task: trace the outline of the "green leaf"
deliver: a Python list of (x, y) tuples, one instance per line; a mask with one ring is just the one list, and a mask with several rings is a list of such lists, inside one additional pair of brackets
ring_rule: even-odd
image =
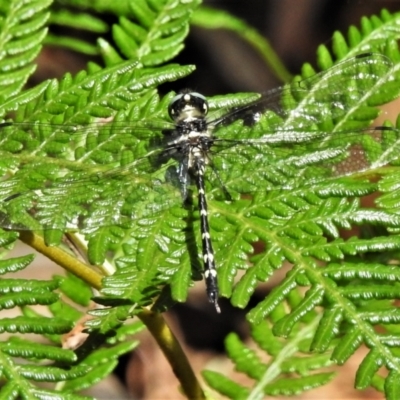
[(76, 361), (76, 355), (70, 350), (57, 348), (57, 347), (50, 346), (37, 343), (33, 343), (30, 341), (15, 337), (11, 337), (7, 342), (0, 345), (1, 351), (13, 357), (18, 357), (28, 359), (45, 359), (68, 363), (72, 363)]
[(33, 73), (35, 69), (33, 62), (40, 50), (47, 31), (45, 27), (49, 17), (47, 10), (53, 1), (49, 0), (30, 0), (22, 2), (17, 0), (9, 0), (0, 10), (1, 19), (0, 26), (1, 33), (0, 46), (2, 50), (0, 58), (0, 74), (1, 78), (0, 91), (0, 98), (2, 103), (19, 92)]
[[(112, 31), (114, 40), (123, 56), (129, 59), (138, 59), (145, 66), (155, 66), (169, 61), (179, 53), (183, 48), (183, 42), (188, 33), (189, 27), (189, 20), (191, 15), (200, 2), (199, 0), (191, 0), (183, 2), (179, 2), (172, 0), (165, 0), (154, 2), (143, 0), (137, 0), (129, 3), (133, 18), (129, 18), (121, 17), (119, 23), (114, 25)], [(113, 53), (110, 54), (108, 49), (107, 53), (103, 51), (105, 62), (109, 65), (114, 63), (118, 60)]]
[(256, 355), (254, 351), (251, 350), (242, 344), (238, 336), (234, 334), (230, 334), (225, 341), (225, 345), (228, 352), (229, 357), (235, 362), (236, 368), (239, 372), (244, 372), (252, 378), (254, 379), (258, 379), (265, 373), (266, 367)]
[(70, 321), (55, 320), (50, 318), (36, 318), (17, 317), (13, 318), (3, 318), (0, 322), (0, 333), (7, 332), (11, 333), (20, 332), (18, 333), (55, 334), (53, 333), (60, 334), (65, 333), (72, 329), (72, 325)]
[(33, 261), (34, 257), (33, 255), (27, 255), (29, 256), (24, 256), (16, 258), (8, 259), (4, 260), (0, 260), (0, 275), (5, 275), (3, 274), (9, 273), (16, 272), (25, 268), (26, 267)]
[(118, 363), (118, 357), (131, 351), (140, 344), (136, 341), (126, 341), (128, 342), (118, 344), (108, 349), (104, 348), (95, 351), (85, 359), (82, 362), (82, 367), (88, 371), (84, 375), (78, 376), (67, 382), (65, 389), (68, 391), (79, 391), (87, 388), (102, 380), (112, 372)]
[(235, 400), (248, 399), (249, 394), (249, 390), (241, 385), (226, 377), (223, 374), (212, 371), (206, 371), (208, 370), (202, 372), (202, 375), (208, 384), (220, 393), (225, 396)]
[[(220, 393), (235, 399), (260, 399), (265, 398), (265, 394), (274, 395), (293, 395), (324, 385), (335, 377), (333, 372), (314, 373), (314, 370), (328, 367), (331, 363), (329, 359), (329, 353), (325, 355), (304, 354), (308, 352), (309, 340), (315, 333), (315, 329), (320, 319), (316, 317), (310, 321), (310, 326), (297, 325), (296, 332), (291, 334), (290, 339), (285, 341), (273, 337), (270, 324), (265, 321), (258, 325), (251, 325), (252, 336), (257, 347), (253, 344), (247, 345), (243, 344), (235, 334), (231, 334), (227, 337), (226, 344), (228, 354), (234, 363), (237, 371), (244, 373), (254, 382), (247, 387), (242, 386), (214, 371), (204, 371), (203, 375), (209, 385)], [(264, 351), (271, 355), (266, 362), (261, 362), (261, 357), (265, 359)], [(273, 342), (272, 346), (269, 341)]]
[[(90, 33), (105, 34), (109, 29), (107, 23), (98, 17), (84, 12), (77, 12), (76, 8), (73, 13), (66, 9), (54, 9), (50, 16), (49, 23), (51, 25), (57, 25), (61, 27), (67, 27)], [(45, 39), (45, 44), (55, 46), (62, 47), (88, 55), (99, 55), (99, 48), (93, 43), (91, 43), (81, 34), (79, 38), (67, 34), (72, 32), (70, 28), (64, 35), (49, 33)]]
[(84, 306), (88, 306), (92, 295), (92, 291), (88, 285), (78, 278), (69, 273), (67, 278), (61, 278), (60, 290), (76, 303)]

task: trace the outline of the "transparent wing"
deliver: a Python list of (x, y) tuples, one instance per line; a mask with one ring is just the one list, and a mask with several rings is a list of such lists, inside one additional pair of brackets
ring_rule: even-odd
[[(0, 126), (0, 148), (2, 156), (0, 163), (3, 179), (0, 189), (0, 227), (21, 229), (94, 229), (100, 226), (127, 225), (142, 218), (154, 217), (174, 205), (182, 203), (179, 187), (170, 172), (176, 170), (176, 162), (171, 160), (160, 168), (156, 161), (162, 153), (165, 140), (162, 130), (172, 129), (173, 125), (163, 121), (142, 121), (130, 126), (114, 121), (103, 122), (86, 126), (13, 124)], [(385, 56), (370, 54), (353, 58), (311, 78), (269, 92), (256, 101), (231, 111), (211, 122), (216, 137), (210, 151), (211, 167), (206, 171), (211, 191), (211, 197), (216, 196), (222, 182), (228, 190), (239, 195), (259, 191), (290, 189), (308, 181), (309, 177), (340, 176), (352, 171), (360, 171), (372, 166), (384, 165), (394, 159), (394, 154), (384, 150), (385, 136), (394, 136), (397, 144), (398, 131), (394, 130), (359, 130), (356, 123), (354, 128), (338, 130), (336, 122), (345, 120), (359, 104), (370, 95), (369, 89), (385, 78), (392, 64)], [(370, 108), (366, 120), (374, 118), (377, 110)]]
[[(89, 229), (101, 226), (125, 224), (131, 220), (146, 217), (153, 206), (140, 208), (142, 199), (147, 201), (157, 192), (165, 207), (179, 198), (179, 191), (169, 185), (160, 186), (159, 176), (163, 179), (161, 169), (156, 177), (153, 162), (161, 151), (164, 140), (163, 130), (173, 128), (172, 124), (164, 120), (136, 121), (134, 125), (112, 120), (103, 120), (96, 123), (81, 126), (77, 125), (36, 123), (0, 123), (0, 167), (3, 179), (0, 189), (0, 226), (5, 228), (26, 229)], [(135, 213), (131, 207), (131, 203), (135, 203)], [(164, 196), (164, 192), (173, 192), (168, 196)]]
[(16, 154), (28, 152), (32, 155), (36, 154), (69, 159), (76, 159), (81, 153), (83, 158), (97, 162), (107, 163), (116, 158), (111, 155), (124, 150), (136, 151), (137, 147), (144, 141), (152, 140), (151, 144), (155, 147), (163, 142), (161, 131), (174, 129), (174, 125), (170, 122), (163, 120), (150, 120), (136, 121), (132, 124), (125, 122), (115, 121), (111, 119), (103, 120), (95, 123), (84, 125), (80, 125), (37, 123), (24, 123), (8, 122), (0, 123), (0, 150)]
[[(290, 189), (312, 182), (311, 177), (325, 179), (330, 176), (337, 177), (380, 167), (396, 160), (399, 148), (396, 130), (387, 128), (365, 129), (378, 115), (374, 95), (384, 92), (384, 86), (391, 78), (392, 62), (385, 56), (369, 52), (344, 61), (326, 71), (307, 79), (301, 80), (266, 93), (256, 100), (242, 107), (232, 109), (228, 113), (213, 120), (215, 139), (213, 149), (215, 154), (213, 160), (216, 170), (222, 170), (221, 178), (226, 184), (228, 190), (249, 193), (261, 187), (267, 190)], [(393, 150), (389, 150), (387, 143), (392, 143)], [(378, 100), (379, 105), (386, 101)]]
[[(365, 53), (346, 60), (325, 71), (303, 80), (296, 80), (292, 83), (262, 94), (260, 98), (242, 107), (234, 108), (224, 115), (213, 118), (211, 124), (216, 128), (229, 125), (238, 120), (243, 120), (245, 124), (249, 125), (257, 123), (260, 117), (266, 113), (271, 112), (271, 117), (268, 124), (265, 128), (267, 132), (286, 131), (303, 131), (314, 130), (325, 122), (334, 124), (338, 121), (351, 120), (354, 109), (359, 110), (359, 104), (371, 96), (371, 89), (376, 91), (379, 85), (388, 81), (390, 71), (393, 65), (391, 61), (383, 55), (375, 53)], [(365, 111), (370, 113), (370, 119), (376, 118), (377, 112), (370, 109)]]
[[(51, 229), (69, 230), (74, 229), (92, 230), (102, 226), (120, 226), (129, 227), (140, 219), (156, 218), (173, 206), (182, 206), (182, 198), (178, 181), (170, 171), (176, 171), (177, 162), (172, 160), (160, 167), (157, 161), (163, 149), (149, 151), (145, 156), (132, 160), (126, 160), (124, 165), (113, 168), (109, 165), (87, 164), (47, 159), (18, 165), (12, 158), (1, 160), (10, 167), (13, 162), (17, 173), (2, 182), (0, 186), (0, 227), (28, 230)], [(400, 132), (396, 129), (382, 127), (358, 132), (338, 132), (332, 141), (321, 147), (320, 137), (316, 136), (308, 141), (288, 143), (268, 143), (264, 140), (216, 141), (210, 155), (212, 163), (206, 171), (208, 185), (207, 195), (209, 199), (228, 200), (220, 188), (225, 187), (234, 198), (260, 191), (266, 193), (275, 190), (291, 190), (325, 180), (330, 177), (341, 177), (357, 171), (373, 170), (397, 160), (400, 153)]]
[(336, 132), (329, 135), (325, 132), (305, 132), (301, 140), (296, 140), (296, 135), (289, 135), (283, 139), (278, 135), (272, 135), (266, 139), (238, 140), (217, 140), (213, 146), (212, 163), (218, 173), (227, 190), (232, 194), (236, 193), (238, 198), (246, 194), (251, 194), (258, 191), (267, 192), (275, 190), (293, 190), (297, 188), (303, 188), (321, 182), (329, 183), (329, 179), (357, 175), (368, 178), (385, 166), (391, 164), (398, 163), (400, 156), (400, 131), (394, 128), (382, 127), (361, 130)]
[(21, 162), (18, 166), (16, 161), (11, 159), (5, 161), (14, 162), (17, 172), (3, 182), (0, 188), (0, 227), (24, 230), (55, 229), (66, 230), (81, 229), (90, 230), (103, 226), (121, 225), (127, 227), (131, 226), (132, 221), (150, 217), (182, 201), (179, 189), (173, 181), (168, 179), (169, 163), (155, 170), (154, 163), (161, 151), (153, 150), (144, 157), (133, 160), (125, 160), (124, 165), (113, 168), (109, 165), (97, 165), (55, 160), (47, 158), (36, 161), (29, 160), (25, 165)]

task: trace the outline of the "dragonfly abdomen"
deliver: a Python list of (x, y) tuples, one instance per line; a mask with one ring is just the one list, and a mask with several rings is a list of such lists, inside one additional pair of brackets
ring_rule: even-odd
[(206, 284), (206, 289), (208, 297), (210, 303), (214, 304), (216, 311), (220, 314), (220, 308), (218, 304), (218, 284), (216, 267), (213, 247), (212, 244), (208, 219), (208, 210), (205, 192), (204, 174), (205, 170), (205, 164), (203, 159), (197, 157), (195, 158), (196, 178), (196, 183), (198, 191), (198, 204), (200, 215), (200, 224), (202, 243), (202, 248), (204, 268), (204, 276)]

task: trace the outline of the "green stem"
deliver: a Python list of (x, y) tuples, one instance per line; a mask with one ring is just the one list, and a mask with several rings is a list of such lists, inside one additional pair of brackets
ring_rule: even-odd
[(42, 237), (30, 231), (19, 231), (19, 236), (20, 240), (56, 263), (68, 271), (80, 278), (94, 288), (100, 291), (101, 285), (102, 276), (95, 271), (89, 266), (57, 247), (51, 247), (46, 245)]
[(167, 324), (161, 314), (146, 310), (137, 315), (147, 327), (157, 342), (171, 366), (171, 367), (181, 384), (183, 390), (188, 399), (194, 400), (199, 399), (205, 399), (205, 396), (196, 377), (182, 348)]

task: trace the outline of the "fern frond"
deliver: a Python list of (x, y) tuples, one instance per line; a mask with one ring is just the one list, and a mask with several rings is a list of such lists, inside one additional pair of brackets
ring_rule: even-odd
[(1, 32), (0, 47), (2, 50), (0, 58), (0, 102), (2, 103), (19, 92), (37, 67), (33, 63), (40, 50), (47, 31), (45, 26), (49, 17), (48, 9), (53, 0), (31, 0), (22, 2), (17, 0), (10, 0), (4, 4), (0, 12), (0, 28)]
[[(30, 142), (26, 143), (26, 136), (15, 134), (15, 127), (4, 128), (5, 143), (4, 149), (16, 155), (4, 160), (4, 169), (22, 167), (27, 161), (27, 154), (19, 154), (22, 148), (29, 148), (31, 160), (38, 163), (35, 177), (29, 169), (19, 168), (18, 179), (4, 189), (3, 197), (9, 197), (41, 185), (44, 180), (48, 186), (70, 172), (71, 182), (78, 181), (90, 171), (93, 177), (79, 187), (73, 186), (80, 191), (74, 194), (65, 188), (65, 201), (55, 214), (50, 200), (43, 217), (62, 231), (77, 212), (75, 200), (83, 196), (97, 196), (97, 176), (86, 161), (100, 165), (96, 171), (102, 172), (101, 165), (124, 165), (147, 154), (146, 143), (141, 138), (151, 138), (152, 132), (140, 127), (141, 142), (136, 141), (129, 126), (119, 122), (128, 119), (138, 122), (147, 117), (165, 119), (165, 108), (171, 96), (166, 97), (160, 102), (150, 89), (165, 81), (179, 78), (189, 72), (191, 68), (168, 66), (157, 70), (138, 68), (131, 62), (100, 71), (94, 65), (88, 75), (83, 73), (74, 78), (67, 76), (60, 86), (53, 80), (43, 96), (21, 108), (17, 118), (24, 121), (44, 120), (59, 123), (60, 133), (53, 124), (51, 133), (43, 123), (29, 133)], [(226, 296), (231, 296), (234, 276), (239, 268), (246, 268), (247, 272), (233, 290), (233, 303), (242, 306), (246, 304), (258, 281), (264, 280), (287, 258), (286, 247), (305, 248), (319, 241), (325, 233), (337, 239), (339, 229), (363, 223), (367, 220), (376, 224), (396, 226), (397, 222), (385, 213), (357, 211), (358, 201), (339, 200), (338, 196), (357, 197), (375, 190), (375, 185), (362, 182), (355, 186), (351, 180), (309, 186), (305, 193), (303, 186), (290, 193), (273, 190), (270, 194), (254, 196), (253, 201), (235, 201), (233, 207), (218, 200), (215, 187), (208, 190), (217, 200), (210, 200), (211, 230), (229, 232), (215, 242), (222, 261), (219, 271), (221, 293)], [(89, 260), (96, 265), (102, 263), (108, 250), (116, 253), (115, 261), (130, 266), (126, 271), (121, 266), (119, 274), (105, 280), (105, 292), (114, 298), (137, 299), (141, 289), (149, 285), (149, 294), (160, 282), (170, 282), (172, 286), (172, 298), (181, 301), (185, 299), (195, 265), (195, 279), (200, 278), (198, 263), (186, 250), (186, 240), (183, 231), (187, 212), (179, 206), (172, 208), (163, 198), (164, 189), (161, 185), (150, 199), (136, 190), (129, 204), (132, 216), (143, 216), (135, 230), (130, 229), (128, 237), (126, 229), (105, 226), (89, 233)], [(375, 106), (395, 97), (398, 91), (394, 78), (398, 75), (397, 66), (389, 70), (378, 64), (371, 66), (380, 79), (371, 83), (363, 99), (364, 103), (349, 101), (349, 113), (334, 121), (321, 121), (321, 126), (336, 125), (331, 129), (339, 133), (331, 145), (339, 145), (351, 137), (339, 132), (366, 126), (377, 113)], [(233, 162), (228, 175), (220, 176), (226, 184), (233, 187), (247, 178), (254, 181), (254, 171), (260, 171), (260, 178), (277, 180), (298, 181), (298, 167), (304, 168), (333, 157), (329, 151), (319, 150), (317, 144), (315, 150), (306, 156), (302, 152), (268, 167), (257, 165), (257, 158), (244, 165)], [(311, 112), (314, 102), (330, 94), (332, 77), (328, 72), (313, 86), (308, 98), (298, 99), (288, 96), (283, 101), (301, 115)], [(375, 157), (376, 169), (392, 161), (396, 150), (389, 154), (386, 142), (391, 131), (381, 131), (382, 141), (365, 140), (362, 144), (370, 159)], [(93, 219), (108, 216), (115, 223), (119, 206), (121, 211), (127, 214), (127, 205), (120, 206), (105, 196), (103, 202), (93, 201)], [(252, 243), (258, 238), (273, 245), (263, 254), (256, 257), (254, 265), (249, 268), (245, 265), (246, 256), (252, 252)], [(70, 125), (82, 124), (79, 133), (81, 140), (88, 144), (71, 149), (64, 131)], [(122, 177), (109, 179), (109, 194), (118, 191), (132, 197), (132, 181), (122, 183)], [(11, 210), (10, 202), (6, 214), (27, 227), (34, 223), (29, 213), (23, 214), (23, 204)], [(110, 133), (102, 129), (101, 136), (87, 123), (99, 118), (114, 117), (115, 124), (110, 124)], [(267, 115), (265, 125), (260, 124), (259, 132), (246, 131), (245, 127), (240, 127), (242, 135), (262, 135), (276, 116)], [(146, 210), (152, 203), (161, 205), (156, 218), (147, 218)], [(33, 158), (36, 148), (52, 159)], [(294, 122), (286, 121), (283, 129), (298, 129)], [(270, 232), (275, 232), (282, 237), (282, 243), (276, 243)], [(132, 287), (123, 282), (127, 276), (135, 278)], [(165, 171), (159, 171), (155, 176), (158, 180)], [(178, 192), (170, 204), (177, 204)], [(57, 163), (60, 170), (56, 175), (53, 171)], [(237, 215), (243, 215), (242, 220), (237, 224)], [(139, 299), (147, 304), (149, 297)], [(71, 161), (72, 151), (77, 162)], [(62, 160), (54, 160), (54, 153)], [(154, 251), (154, 240), (159, 250)], [(122, 149), (125, 159), (119, 157)], [(199, 231), (195, 221), (194, 232)], [(49, 243), (58, 243), (47, 237)], [(231, 130), (239, 129), (232, 125)]]
[(81, 71), (75, 78), (68, 74), (59, 82), (55, 80), (48, 81), (47, 87), (41, 96), (26, 103), (26, 94), (22, 94), (5, 103), (0, 110), (4, 113), (19, 107), (16, 120), (25, 122), (44, 121), (48, 124), (58, 125), (65, 124), (77, 124), (87, 124), (93, 121), (93, 118), (108, 118), (114, 116), (118, 111), (125, 110), (128, 106), (135, 107), (132, 103), (136, 100), (139, 104), (140, 97), (148, 96), (151, 89), (165, 82), (177, 79), (186, 75), (194, 69), (190, 66), (180, 67), (173, 65), (162, 67), (158, 70), (142, 69), (137, 62), (128, 61), (115, 66), (100, 70), (98, 66), (92, 65), (89, 71)]
[[(140, 0), (129, 3), (130, 9), (130, 13), (134, 16), (129, 19), (123, 16), (120, 18), (119, 23), (114, 25), (112, 29), (113, 38), (120, 53), (127, 59), (137, 59), (145, 66), (153, 66), (162, 64), (170, 60), (178, 54), (183, 48), (183, 42), (187, 35), (189, 30), (189, 19), (195, 8), (200, 4), (200, 0), (193, 0), (182, 2), (177, 2), (173, 0), (165, 0), (157, 2), (145, 0)], [(103, 40), (99, 43), (105, 62), (109, 65), (121, 61), (121, 57), (117, 55), (117, 52), (106, 42)]]
[[(114, 335), (108, 335), (100, 340), (97, 332), (94, 340), (91, 334), (83, 333), (85, 319), (81, 320), (83, 313), (77, 309), (71, 298), (65, 303), (66, 294), (71, 293), (73, 298), (81, 304), (88, 306), (92, 294), (88, 287), (71, 274), (69, 277), (59, 277), (50, 281), (41, 281), (5, 278), (0, 280), (0, 311), (21, 306), (23, 315), (10, 318), (1, 317), (0, 328), (1, 333), (7, 332), (11, 334), (0, 341), (0, 361), (4, 383), (0, 391), (0, 396), (7, 399), (24, 397), (29, 398), (34, 394), (35, 398), (84, 398), (72, 392), (86, 389), (110, 374), (117, 364), (119, 356), (132, 350), (138, 343), (126, 338), (144, 328), (142, 323), (134, 322), (114, 331)], [(33, 258), (31, 255), (17, 258), (0, 261), (1, 274), (17, 271), (29, 265)], [(53, 314), (51, 318), (42, 316), (30, 306), (39, 304), (48, 306), (48, 310)], [(37, 383), (63, 384), (63, 392), (50, 389), (39, 389)], [(33, 333), (42, 336), (46, 343), (37, 343), (24, 334)], [(64, 298), (60, 300), (60, 294), (55, 292), (59, 287)], [(83, 342), (77, 353), (72, 350)], [(12, 336), (18, 332), (20, 336)], [(63, 342), (63, 348), (58, 347)]]
[(346, 37), (341, 32), (337, 31), (333, 34), (331, 48), (332, 46), (332, 52), (324, 45), (319, 46), (317, 53), (317, 58), (318, 66), (322, 69), (330, 68), (333, 62), (333, 58), (339, 60), (344, 58), (351, 57), (366, 51), (377, 51), (385, 54), (392, 59), (397, 61), (399, 57), (398, 47), (396, 43), (400, 36), (400, 30), (398, 24), (399, 17), (397, 13), (392, 14), (385, 9), (382, 9), (380, 16), (374, 15), (370, 17), (362, 17), (360, 29), (355, 26), (350, 26)]
[[(316, 387), (322, 386), (334, 378), (335, 372), (314, 372), (319, 369), (328, 367), (333, 364), (329, 359), (329, 355), (306, 355), (308, 345), (319, 319), (315, 318), (308, 326), (304, 326), (296, 330), (287, 341), (275, 338), (272, 333), (271, 326), (266, 321), (251, 327), (252, 336), (258, 347), (250, 347), (242, 343), (236, 334), (229, 334), (225, 342), (228, 354), (234, 363), (237, 371), (247, 375), (253, 383), (246, 386), (238, 384), (220, 373), (213, 371), (203, 371), (203, 375), (209, 385), (215, 390), (233, 399), (263, 399), (267, 395), (273, 396), (294, 395), (299, 394)], [(263, 352), (271, 356), (268, 361)]]
[[(234, 305), (245, 308), (258, 283), (266, 280), (285, 263), (292, 263), (291, 270), (277, 287), (247, 315), (255, 325), (269, 317), (272, 321), (253, 328), (255, 342), (274, 359), (270, 363), (231, 336), (226, 343), (237, 367), (256, 383), (247, 387), (208, 375), (214, 386), (236, 398), (261, 398), (266, 394), (295, 394), (330, 381), (332, 374), (317, 371), (331, 362), (344, 363), (363, 343), (371, 349), (359, 369), (356, 381), (358, 387), (385, 385), (386, 394), (395, 396), (398, 362), (394, 347), (400, 342), (395, 328), (399, 316), (393, 305), (399, 294), (397, 272), (389, 259), (400, 250), (398, 237), (385, 232), (371, 239), (360, 237), (343, 240), (341, 230), (373, 225), (395, 233), (400, 227), (396, 196), (380, 198), (381, 210), (364, 208), (360, 198), (381, 188), (394, 192), (398, 189), (388, 171), (397, 176), (400, 129), (379, 129), (369, 135), (364, 130), (379, 113), (377, 107), (399, 96), (400, 56), (397, 46), (399, 16), (383, 12), (380, 18), (363, 19), (361, 30), (352, 28), (347, 39), (336, 33), (332, 52), (321, 46), (317, 62), (324, 72), (313, 79), (315, 72), (308, 64), (286, 91), (278, 113), (266, 112), (255, 127), (237, 121), (221, 133), (221, 137), (263, 138), (267, 133), (290, 132), (296, 138), (315, 132), (333, 132), (323, 137), (329, 143), (277, 148), (272, 144), (261, 158), (256, 144), (236, 155), (233, 147), (219, 167), (222, 180), (233, 194), (232, 203), (222, 198), (218, 178), (210, 174), (207, 186), (211, 232), (215, 245), (221, 295), (231, 298)], [(45, 229), (47, 244), (59, 244), (62, 234), (72, 228), (83, 228), (88, 249), (90, 264), (113, 263), (118, 271), (104, 279), (98, 302), (106, 307), (89, 311), (86, 341), (75, 354), (50, 345), (30, 346), (29, 341), (11, 339), (4, 347), (2, 365), (10, 377), (18, 376), (24, 384), (14, 397), (34, 392), (43, 397), (55, 394), (35, 387), (35, 382), (42, 380), (53, 383), (68, 380), (63, 387), (73, 392), (88, 387), (112, 371), (118, 356), (137, 346), (135, 341), (122, 342), (126, 333), (137, 332), (142, 324), (122, 325), (159, 297), (153, 308), (163, 310), (175, 301), (185, 301), (192, 280), (202, 278), (196, 243), (200, 243), (198, 211), (182, 207), (179, 190), (167, 180), (170, 163), (156, 170), (151, 168), (153, 140), (161, 138), (168, 104), (174, 93), (159, 99), (156, 87), (189, 74), (194, 68), (171, 65), (153, 68), (178, 54), (188, 31), (189, 18), (199, 1), (138, 1), (132, 1), (112, 30), (116, 47), (99, 38), (99, 46), (109, 67), (104, 69), (93, 63), (76, 76), (67, 75), (61, 80), (51, 80), (22, 93), (23, 78), (5, 95), (0, 108), (2, 117), (15, 111), (15, 122), (1, 124), (0, 167), (3, 178), (0, 189), (2, 226), (15, 229)], [(61, 301), (55, 287), (76, 303), (88, 307), (91, 291), (82, 281), (69, 277), (40, 283), (6, 279), (0, 286), (0, 308), (22, 307), (24, 315), (0, 322), (1, 332), (39, 333), (58, 345), (64, 340), (61, 336), (82, 318), (76, 307)], [(356, 148), (370, 168), (339, 180), (341, 163), (347, 160), (347, 145)], [(344, 59), (367, 49), (386, 54), (394, 64), (381, 55), (373, 54), (371, 63), (359, 63), (359, 69), (329, 69), (336, 59)], [(9, 272), (25, 267), (29, 258), (0, 262), (0, 271)], [(241, 104), (245, 96), (228, 96), (210, 101), (219, 107)], [(29, 306), (38, 304), (47, 305), (54, 318), (45, 318)], [(9, 247), (16, 237), (3, 232), (0, 241)], [(44, 13), (35, 12), (38, 33), (45, 20)], [(12, 379), (8, 379), (1, 394), (15, 392)], [(156, 134), (145, 121), (150, 119), (161, 127)], [(391, 372), (382, 379), (377, 371), (383, 365)], [(253, 244), (259, 240), (264, 248), (254, 256)], [(32, 48), (37, 49), (43, 37), (37, 33)], [(387, 176), (380, 182), (369, 182), (372, 175)], [(372, 78), (359, 86), (358, 74)], [(335, 114), (335, 101), (347, 110)], [(304, 357), (309, 348), (321, 354)], [(38, 363), (43, 360), (52, 364), (46, 370)], [(288, 341), (272, 338), (272, 333), (287, 337)], [(71, 23), (70, 16), (63, 14), (61, 20)], [(26, 363), (22, 368), (16, 357), (22, 357)], [(30, 66), (29, 50), (23, 57)], [(27, 69), (22, 74), (24, 80), (32, 71)], [(243, 276), (234, 281), (239, 271), (245, 271)], [(95, 7), (103, 7), (105, 3), (97, 0)], [(316, 310), (323, 309), (321, 322)], [(374, 329), (379, 324), (386, 332)]]
[[(347, 178), (303, 186), (300, 192), (272, 191), (266, 196), (254, 196), (251, 201), (242, 200), (234, 209), (217, 205), (215, 209), (217, 222), (211, 225), (217, 231), (223, 231), (223, 220), (228, 221), (237, 232), (228, 238), (224, 235), (217, 243), (219, 249), (229, 248), (226, 266), (221, 267), (220, 290), (229, 297), (232, 293), (232, 302), (242, 307), (246, 305), (259, 280), (265, 280), (286, 261), (292, 264), (291, 270), (277, 287), (247, 315), (253, 324), (260, 323), (265, 317), (273, 315), (283, 303), (291, 304), (291, 311), (281, 313), (274, 323), (273, 331), (276, 335), (289, 337), (300, 323), (314, 313), (317, 307), (324, 306), (323, 318), (314, 334), (311, 349), (323, 353), (330, 352), (330, 346), (334, 346), (331, 356), (336, 363), (343, 364), (363, 343), (372, 350), (360, 366), (356, 381), (356, 387), (364, 388), (380, 378), (376, 371), (383, 365), (390, 371), (386, 379), (385, 393), (390, 393), (398, 367), (394, 349), (386, 341), (386, 334), (377, 334), (374, 326), (379, 325), (385, 329), (388, 324), (397, 324), (397, 314), (393, 304), (399, 295), (396, 268), (376, 261), (381, 253), (386, 261), (399, 250), (399, 239), (394, 236), (384, 236), (371, 239), (355, 238), (344, 240), (340, 238), (340, 230), (369, 224), (395, 231), (399, 229), (400, 223), (398, 216), (389, 210), (365, 209), (356, 198), (376, 191), (378, 184), (364, 181), (360, 182)], [(395, 185), (396, 167), (385, 169), (387, 164), (397, 165), (399, 151), (398, 130), (382, 130), (382, 136), (376, 141), (365, 135), (365, 149), (372, 166), (368, 173), (384, 176), (383, 182), (390, 180), (391, 184)], [(398, 95), (399, 68), (396, 64), (381, 82), (364, 97), (368, 106), (374, 106)], [(333, 131), (352, 129), (360, 122), (374, 115), (359, 102), (352, 117), (334, 121)], [(272, 388), (270, 393), (282, 394), (285, 389), (302, 391), (307, 387), (312, 387), (313, 377), (291, 383), (284, 381), (276, 386), (276, 393)], [(270, 179), (282, 180), (299, 179), (299, 170), (288, 173), (291, 163), (286, 163), (285, 168), (274, 170)], [(250, 259), (250, 266), (245, 266), (243, 261), (253, 251), (251, 244), (260, 240), (265, 247), (263, 251)], [(324, 70), (332, 65), (333, 59), (322, 47), (319, 52), (320, 65)], [(232, 290), (233, 277), (239, 267), (245, 269), (245, 274)], [(390, 39), (386, 48), (396, 61), (399, 55)], [(370, 40), (371, 48), (376, 49), (377, 41), (373, 40), (372, 29), (367, 32), (366, 41)], [(248, 366), (256, 361), (245, 350), (243, 363)], [(307, 287), (306, 295), (292, 297), (299, 287)], [(307, 65), (303, 70), (303, 77), (312, 76), (313, 72)], [(392, 16), (386, 23), (392, 26), (398, 20), (398, 16)], [(377, 23), (373, 27), (378, 31), (387, 27)], [(301, 107), (303, 99), (291, 99), (290, 106), (297, 100)], [(391, 331), (390, 338), (396, 342), (398, 336)], [(315, 259), (319, 259), (329, 264), (323, 266)], [(362, 258), (367, 252), (370, 262)], [(393, 179), (389, 179), (390, 171), (394, 172)], [(396, 205), (396, 199), (392, 198), (392, 205)], [(386, 46), (381, 40), (378, 46)], [(252, 174), (259, 169), (251, 168)], [(280, 178), (275, 177), (283, 171)], [(253, 218), (249, 218), (252, 209)]]
[[(49, 25), (57, 25), (63, 27), (67, 27), (97, 34), (105, 34), (109, 29), (108, 24), (100, 18), (85, 12), (71, 12), (65, 9), (57, 10), (58, 9), (52, 11), (49, 21)], [(76, 37), (50, 33), (46, 37), (45, 44), (66, 48), (88, 55), (99, 55), (99, 49), (97, 45), (86, 40), (81, 37)]]
[[(331, 263), (311, 274), (304, 270), (304, 274), (298, 269), (293, 269), (279, 286), (273, 290), (269, 297), (258, 306), (250, 312), (249, 319), (258, 320), (257, 314), (261, 312), (264, 316), (269, 314), (287, 297), (288, 293), (299, 285), (304, 286), (313, 285), (307, 292), (304, 298), (291, 313), (279, 319), (275, 324), (273, 329), (275, 334), (287, 337), (298, 322), (318, 305), (324, 304), (325, 310), (311, 345), (311, 350), (319, 352), (326, 352), (331, 345), (336, 342), (330, 359), (341, 365), (363, 344), (371, 349), (369, 354), (363, 361), (357, 374), (355, 387), (364, 388), (371, 384), (375, 374), (381, 366), (385, 366), (389, 371), (397, 369), (397, 365), (394, 346), (398, 339), (397, 334), (377, 333), (373, 326), (379, 325), (384, 328), (389, 324), (398, 324), (399, 314), (390, 301), (396, 300), (399, 296), (397, 267), (379, 264), (343, 262), (339, 264)], [(340, 337), (339, 341), (334, 340)]]

